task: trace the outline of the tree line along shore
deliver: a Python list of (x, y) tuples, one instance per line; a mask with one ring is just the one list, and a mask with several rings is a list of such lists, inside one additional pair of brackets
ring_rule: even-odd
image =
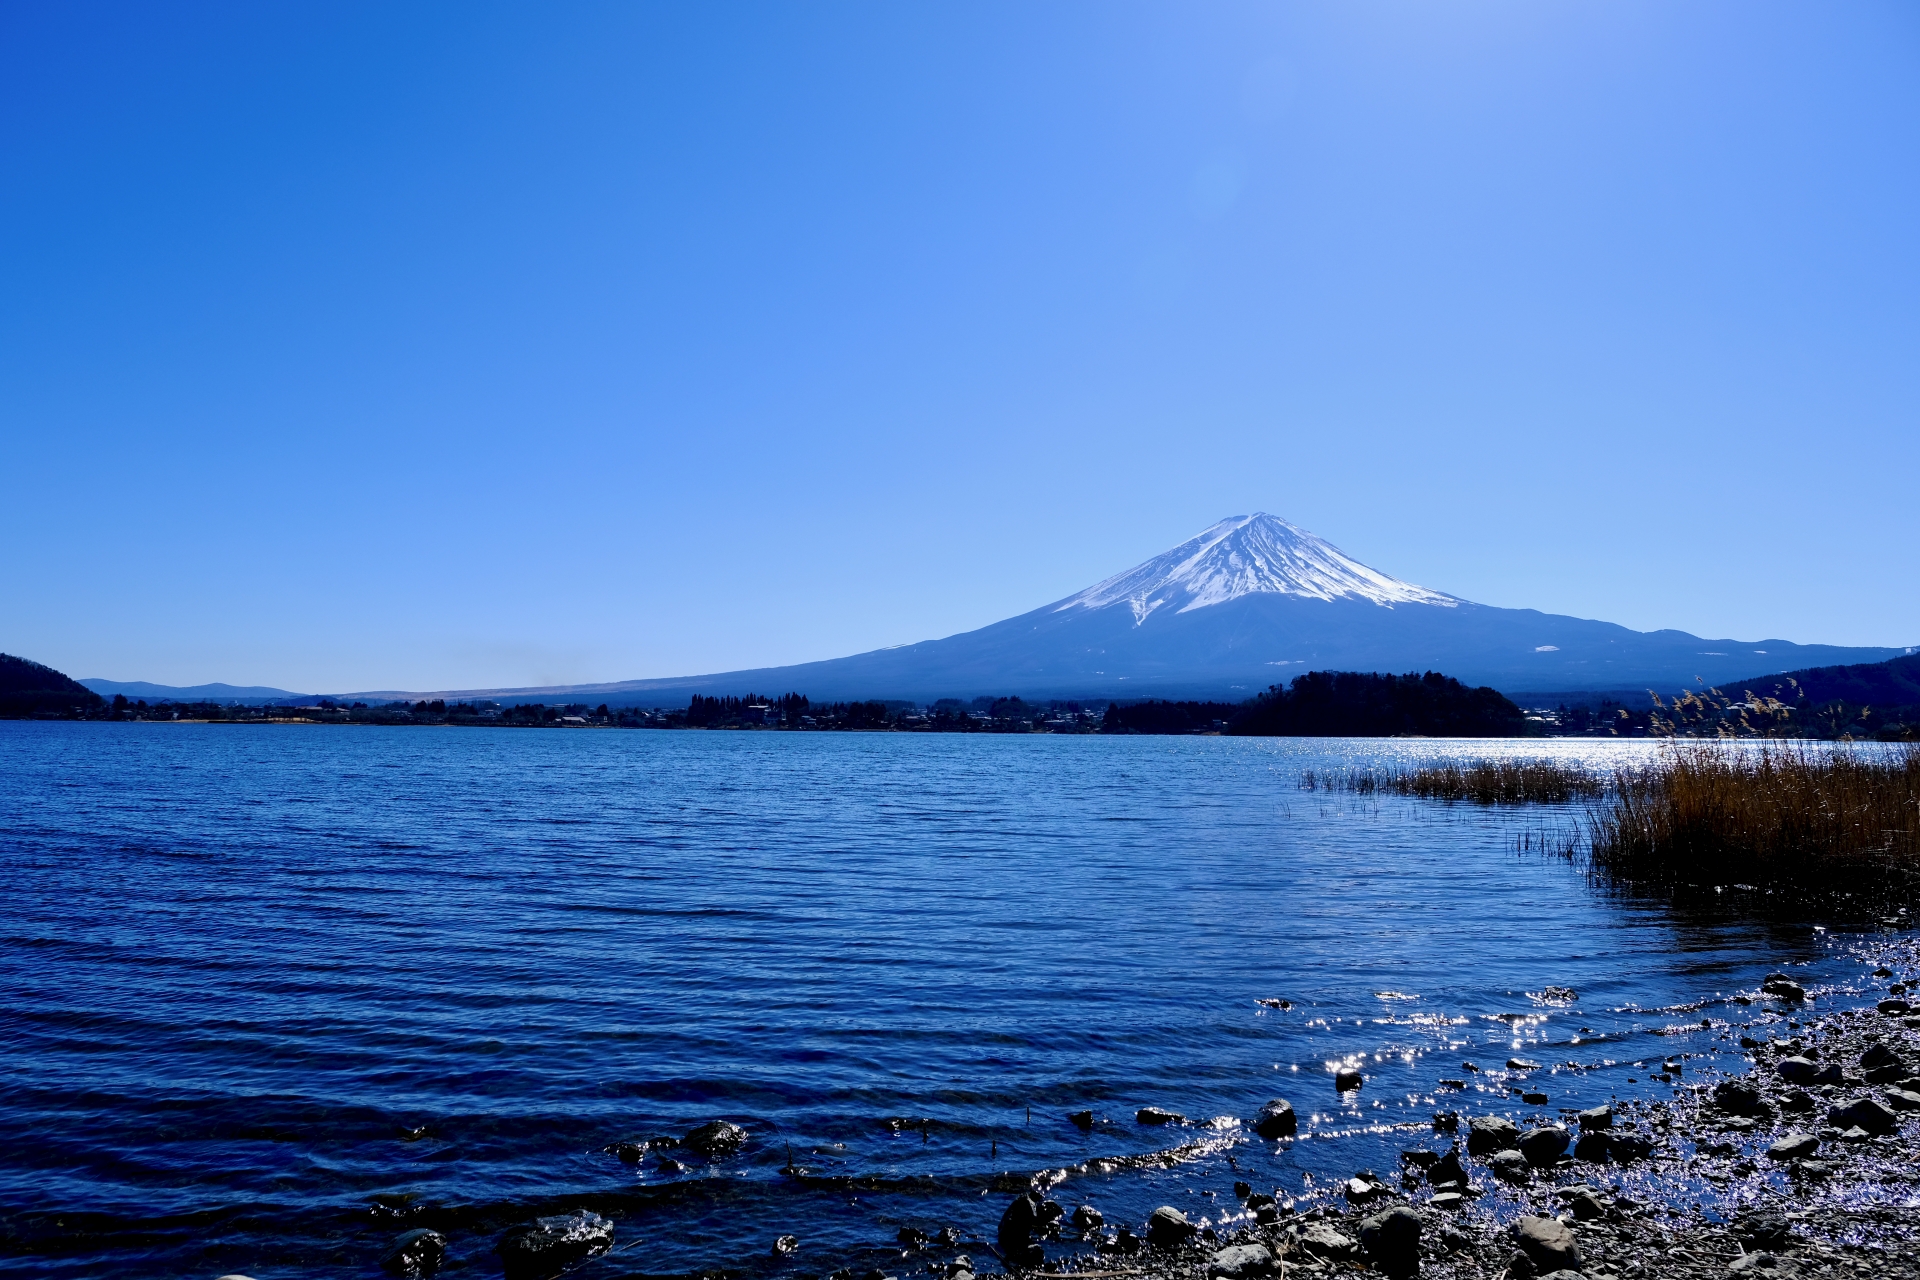
[(276, 705), (233, 701), (106, 698), (44, 665), (0, 653), (0, 718), (212, 722), (746, 730), (1388, 737), (1589, 737), (1920, 741), (1920, 655), (1860, 667), (1832, 668), (1772, 677), (1769, 691), (1681, 690), (1665, 698), (1652, 689), (1633, 707), (1606, 693), (1525, 708), (1493, 688), (1471, 687), (1440, 673), (1310, 672), (1240, 702), (1185, 700), (1029, 700), (1016, 695), (921, 702), (899, 699), (814, 702), (803, 694), (690, 697), (686, 707), (472, 700), (359, 701), (321, 697)]

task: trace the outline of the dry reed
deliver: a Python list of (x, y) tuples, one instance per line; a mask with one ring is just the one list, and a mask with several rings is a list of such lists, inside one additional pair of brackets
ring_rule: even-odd
[(1673, 749), (1650, 769), (1614, 775), (1611, 802), (1589, 814), (1591, 865), (1598, 874), (1627, 883), (1671, 887), (1733, 884), (1875, 894), (1920, 886), (1920, 748), (1910, 747), (1897, 754), (1788, 746), (1741, 750), (1703, 746)]
[(1451, 762), (1408, 770), (1393, 767), (1353, 769), (1319, 774), (1309, 771), (1302, 775), (1302, 788), (1336, 790), (1365, 794), (1384, 792), (1450, 801), (1464, 800), (1484, 804), (1562, 803), (1600, 796), (1606, 788), (1606, 780), (1584, 769), (1551, 760), (1496, 761), (1483, 759), (1466, 763)]

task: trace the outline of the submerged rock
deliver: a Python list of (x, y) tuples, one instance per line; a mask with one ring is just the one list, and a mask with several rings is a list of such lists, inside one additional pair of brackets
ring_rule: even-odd
[(1149, 1125), (1183, 1124), (1187, 1121), (1184, 1115), (1152, 1106), (1140, 1108), (1136, 1113), (1136, 1120), (1138, 1124)]
[(708, 1159), (716, 1159), (736, 1153), (746, 1144), (748, 1134), (741, 1126), (722, 1120), (715, 1120), (692, 1131), (682, 1141), (685, 1146)]
[(1264, 1139), (1274, 1140), (1295, 1134), (1297, 1130), (1297, 1116), (1291, 1104), (1286, 1099), (1273, 1099), (1262, 1106), (1256, 1115), (1253, 1125), (1255, 1132)]
[(429, 1229), (415, 1229), (399, 1236), (381, 1260), (382, 1269), (393, 1275), (407, 1277), (426, 1277), (434, 1275), (444, 1261), (447, 1241), (440, 1233)]
[(1361, 1072), (1353, 1068), (1341, 1068), (1335, 1072), (1335, 1086), (1337, 1092), (1346, 1092), (1360, 1089), (1364, 1083), (1364, 1077)]
[(1070, 1114), (1068, 1118), (1075, 1126), (1084, 1132), (1091, 1131), (1094, 1126), (1094, 1113), (1090, 1110), (1084, 1110)]
[(613, 1223), (595, 1213), (583, 1210), (574, 1214), (544, 1217), (509, 1229), (498, 1243), (496, 1251), (502, 1259), (507, 1280), (545, 1280), (576, 1264), (610, 1250), (614, 1237)]

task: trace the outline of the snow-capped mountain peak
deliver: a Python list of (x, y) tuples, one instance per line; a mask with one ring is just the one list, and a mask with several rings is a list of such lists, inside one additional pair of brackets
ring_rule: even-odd
[(1227, 518), (1162, 555), (1096, 585), (1056, 605), (1055, 612), (1076, 608), (1099, 609), (1124, 603), (1130, 606), (1137, 624), (1168, 604), (1181, 614), (1257, 593), (1285, 594), (1331, 601), (1346, 598), (1366, 600), (1388, 608), (1401, 604), (1422, 604), (1451, 608), (1460, 603), (1456, 598), (1392, 578), (1356, 561), (1320, 537), (1267, 513)]

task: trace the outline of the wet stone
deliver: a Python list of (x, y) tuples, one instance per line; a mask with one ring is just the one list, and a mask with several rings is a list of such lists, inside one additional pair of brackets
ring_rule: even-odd
[(1083, 1131), (1091, 1131), (1094, 1126), (1094, 1113), (1090, 1110), (1084, 1110), (1070, 1114), (1068, 1118), (1075, 1126)]
[(1538, 1128), (1525, 1133), (1518, 1141), (1518, 1148), (1528, 1164), (1537, 1167), (1544, 1167), (1554, 1164), (1566, 1153), (1571, 1137), (1565, 1130), (1556, 1128)]
[(569, 1267), (605, 1252), (612, 1246), (614, 1236), (613, 1223), (595, 1213), (583, 1210), (574, 1214), (543, 1217), (510, 1229), (503, 1236), (496, 1248), (508, 1280), (546, 1280)]
[(1183, 1115), (1156, 1107), (1150, 1106), (1140, 1108), (1136, 1113), (1136, 1122), (1143, 1125), (1184, 1124), (1186, 1119)]
[(1572, 1153), (1574, 1158), (1579, 1161), (1594, 1163), (1605, 1163), (1608, 1159), (1612, 1139), (1607, 1132), (1584, 1132), (1574, 1145)]
[(1335, 1087), (1338, 1092), (1347, 1092), (1360, 1089), (1364, 1083), (1364, 1077), (1357, 1069), (1349, 1068), (1342, 1068), (1335, 1072)]
[(1262, 1106), (1256, 1116), (1253, 1125), (1255, 1132), (1264, 1139), (1273, 1140), (1292, 1135), (1297, 1131), (1297, 1117), (1291, 1104), (1286, 1099), (1273, 1099)]
[(1750, 1117), (1764, 1114), (1767, 1110), (1767, 1104), (1757, 1087), (1744, 1079), (1734, 1079), (1721, 1082), (1714, 1090), (1714, 1101), (1721, 1110), (1737, 1116)]
[(737, 1152), (745, 1145), (748, 1136), (746, 1131), (738, 1125), (722, 1120), (715, 1120), (692, 1131), (682, 1141), (684, 1145), (698, 1154), (709, 1159), (717, 1159)]
[(1514, 1147), (1520, 1137), (1518, 1127), (1511, 1121), (1499, 1116), (1474, 1117), (1470, 1120), (1467, 1147), (1470, 1154), (1479, 1155)]
[(1505, 1181), (1516, 1183), (1525, 1183), (1529, 1176), (1529, 1165), (1524, 1155), (1519, 1150), (1509, 1149), (1494, 1153), (1486, 1161), (1495, 1176)]
[(440, 1233), (429, 1229), (416, 1229), (399, 1236), (381, 1260), (381, 1268), (392, 1275), (406, 1277), (426, 1277), (434, 1275), (444, 1261), (447, 1241)]
[(1182, 1212), (1170, 1206), (1161, 1206), (1152, 1213), (1147, 1221), (1146, 1238), (1149, 1247), (1168, 1249), (1174, 1248), (1184, 1243), (1197, 1232), (1197, 1227), (1189, 1221)]
[(1828, 1115), (1829, 1123), (1844, 1129), (1857, 1127), (1869, 1134), (1887, 1134), (1897, 1131), (1899, 1123), (1898, 1116), (1885, 1104), (1869, 1098), (1862, 1098), (1844, 1107), (1831, 1110)]

